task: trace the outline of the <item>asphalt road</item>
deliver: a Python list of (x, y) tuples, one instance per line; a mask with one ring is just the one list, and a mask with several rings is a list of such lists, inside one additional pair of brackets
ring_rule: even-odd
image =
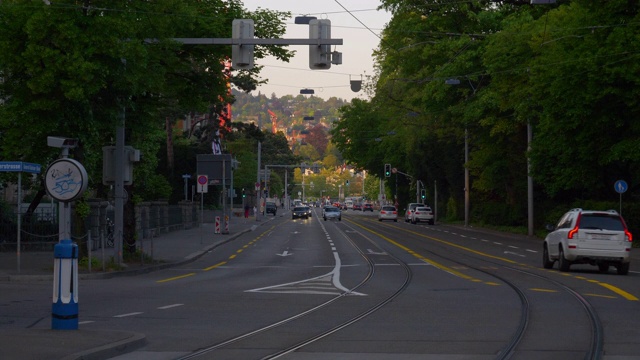
[[(322, 221), (318, 208), (313, 218), (292, 220), (289, 213), (280, 214), (266, 226), (242, 236), (187, 265), (132, 277), (83, 281), (80, 328), (145, 333), (147, 345), (118, 359), (256, 359), (271, 358), (294, 359), (498, 359), (510, 357), (516, 359), (640, 359), (640, 335), (636, 325), (640, 322), (640, 274), (633, 268), (628, 276), (598, 273), (597, 267), (575, 265), (570, 273), (541, 269), (541, 241), (525, 237), (438, 225), (378, 222), (375, 213), (344, 212), (342, 221)], [(21, 325), (28, 326), (50, 311), (50, 283), (11, 284), (11, 291), (25, 292), (25, 298), (38, 298), (38, 294), (46, 294), (46, 300), (14, 305)]]

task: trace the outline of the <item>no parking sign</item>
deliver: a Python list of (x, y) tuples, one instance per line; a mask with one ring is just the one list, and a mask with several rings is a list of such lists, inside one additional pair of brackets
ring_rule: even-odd
[(208, 191), (208, 176), (206, 175), (198, 175), (197, 180), (197, 192), (200, 193), (207, 193)]

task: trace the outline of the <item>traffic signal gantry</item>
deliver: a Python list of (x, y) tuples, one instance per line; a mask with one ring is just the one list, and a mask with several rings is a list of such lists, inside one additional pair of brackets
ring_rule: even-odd
[[(235, 19), (232, 23), (232, 38), (172, 38), (172, 40), (188, 45), (232, 45), (232, 65), (234, 69), (252, 69), (254, 65), (254, 45), (281, 45), (285, 46), (296, 45), (309, 45), (309, 65), (311, 69), (320, 70), (328, 70), (332, 64), (338, 65), (342, 64), (342, 53), (337, 51), (330, 52), (330, 45), (343, 45), (343, 39), (331, 39), (331, 22), (327, 19), (315, 19), (309, 20), (309, 38), (295, 39), (262, 39), (254, 37), (254, 21), (250, 19)], [(159, 39), (144, 39), (148, 43), (158, 43)]]
[(254, 23), (252, 19), (235, 19), (232, 24), (232, 63), (234, 68), (239, 69), (251, 69), (254, 64), (254, 45), (309, 45), (309, 69), (326, 70), (330, 68), (332, 63), (337, 65), (342, 63), (342, 57), (341, 53), (336, 51), (331, 52), (331, 45), (342, 45), (342, 39), (331, 39), (331, 22), (327, 19), (310, 19), (308, 23), (309, 25), (309, 39), (258, 39), (254, 38)]

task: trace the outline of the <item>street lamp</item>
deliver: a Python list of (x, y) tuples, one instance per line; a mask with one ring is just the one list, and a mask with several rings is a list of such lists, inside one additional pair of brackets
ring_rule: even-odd
[[(467, 227), (469, 223), (470, 192), (469, 173), (468, 160), (469, 162), (468, 137), (468, 127), (465, 121), (464, 142), (464, 200), (465, 204), (464, 217), (464, 226)], [(444, 84), (451, 85), (460, 85), (460, 79), (447, 79)], [(471, 85), (473, 92), (472, 96), (476, 93), (477, 89), (469, 80), (470, 87)]]

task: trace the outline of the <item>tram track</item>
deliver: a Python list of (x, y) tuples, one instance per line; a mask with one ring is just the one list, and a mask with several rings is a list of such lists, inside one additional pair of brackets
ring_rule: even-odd
[[(367, 273), (360, 282), (343, 293), (304, 311), (245, 333), (237, 335), (198, 350), (178, 358), (180, 360), (204, 358), (233, 345), (237, 347), (239, 343), (246, 341), (256, 342), (258, 336), (269, 337), (271, 332), (281, 328), (289, 326), (294, 322), (329, 309), (340, 301), (372, 282), (375, 277), (378, 267), (364, 249), (357, 245), (355, 240), (343, 230), (338, 229), (340, 233), (365, 261), (368, 268)], [(308, 336), (261, 357), (261, 359), (277, 359), (320, 340), (364, 319), (379, 310), (402, 294), (407, 288), (411, 282), (412, 276), (412, 271), (408, 265), (393, 255), (387, 256), (397, 262), (403, 273), (403, 278), (398, 281), (397, 288), (389, 294), (383, 296), (372, 304), (341, 320), (336, 324)], [(367, 242), (373, 246), (377, 246), (375, 242), (365, 237)], [(324, 224), (320, 222), (323, 231), (327, 232)], [(313, 218), (319, 220), (317, 216)]]
[[(550, 284), (568, 294), (579, 303), (580, 307), (583, 311), (591, 330), (589, 345), (583, 351), (585, 360), (596, 360), (602, 358), (604, 341), (604, 334), (603, 327), (596, 310), (592, 304), (578, 292), (570, 287), (558, 281), (534, 272), (511, 265), (498, 262), (494, 256), (488, 257), (481, 256), (479, 252), (475, 251), (466, 253), (458, 247), (453, 247), (453, 254), (458, 255), (513, 272), (536, 278)], [(528, 333), (532, 319), (532, 307), (527, 291), (524, 287), (509, 279), (504, 275), (498, 275), (495, 270), (487, 270), (482, 266), (474, 265), (469, 261), (462, 261), (458, 258), (421, 247), (420, 250), (411, 249), (424, 255), (434, 256), (454, 264), (468, 268), (494, 278), (509, 286), (516, 294), (521, 304), (520, 319), (510, 339), (503, 348), (498, 351), (496, 360), (505, 360), (514, 358), (522, 344), (523, 340)], [(417, 236), (414, 230), (410, 231), (398, 226), (388, 227), (373, 221), (366, 222), (370, 227), (364, 226), (352, 218), (348, 221), (374, 233), (370, 228), (375, 227), (377, 232), (389, 237), (398, 238), (398, 230)]]

